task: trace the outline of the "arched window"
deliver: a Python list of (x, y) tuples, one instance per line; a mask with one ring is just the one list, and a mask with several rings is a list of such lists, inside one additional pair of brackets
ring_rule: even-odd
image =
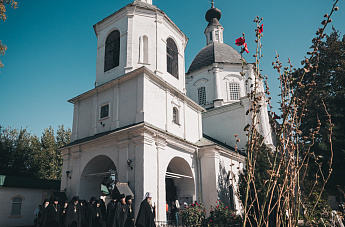
[(22, 202), (24, 198), (20, 196), (15, 196), (11, 198), (12, 200), (12, 205), (11, 216), (20, 216), (21, 214), (21, 212)]
[(199, 87), (198, 90), (198, 102), (200, 106), (201, 104), (201, 106), (206, 104), (206, 92), (205, 87)]
[(148, 37), (144, 35), (145, 36), (139, 37), (139, 63), (143, 63), (148, 64)]
[(240, 87), (239, 83), (229, 83), (229, 99), (232, 100), (239, 100), (240, 98)]
[(174, 76), (174, 77), (178, 78), (178, 50), (176, 45), (172, 38), (168, 38), (167, 41), (167, 72)]
[(105, 47), (105, 55), (104, 70), (105, 72), (109, 70), (118, 66), (119, 66), (120, 46), (120, 33), (117, 29), (109, 34), (106, 40)]
[(179, 124), (179, 113), (177, 108), (175, 106), (173, 109), (173, 121), (175, 124)]

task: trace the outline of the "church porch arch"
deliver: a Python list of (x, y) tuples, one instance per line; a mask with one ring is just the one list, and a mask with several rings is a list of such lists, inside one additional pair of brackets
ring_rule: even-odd
[(102, 195), (101, 190), (101, 184), (109, 178), (112, 173), (115, 174), (115, 179), (119, 178), (118, 177), (117, 169), (114, 163), (111, 158), (105, 155), (98, 155), (90, 160), (84, 167), (80, 178), (79, 189), (79, 195), (81, 199), (88, 199), (92, 196), (98, 198)]
[[(190, 163), (182, 157), (173, 157), (170, 161), (166, 168), (165, 179), (165, 200), (171, 208), (172, 202), (179, 201), (180, 208), (182, 208), (185, 202), (189, 204), (193, 203), (197, 199), (196, 192), (196, 185), (195, 175), (193, 172), (191, 165), (193, 161)], [(173, 217), (169, 217), (170, 219)]]

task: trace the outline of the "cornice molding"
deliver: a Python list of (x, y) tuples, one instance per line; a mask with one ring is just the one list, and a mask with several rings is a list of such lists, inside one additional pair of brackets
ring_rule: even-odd
[(228, 112), (232, 110), (241, 109), (239, 108), (244, 108), (243, 103), (244, 102), (246, 102), (247, 97), (242, 97), (240, 100), (240, 101), (230, 104), (221, 106), (222, 107), (218, 107), (210, 109), (205, 112), (202, 113), (203, 117), (207, 117), (205, 118), (212, 116)]
[(193, 108), (202, 112), (206, 110), (204, 108), (200, 106), (176, 88), (159, 76), (157, 75), (145, 66), (143, 66), (122, 76), (114, 79), (95, 88), (84, 93), (69, 100), (67, 101), (73, 104), (77, 103), (77, 102), (92, 96), (96, 94), (105, 90), (107, 90), (117, 85), (134, 78), (140, 76), (144, 76), (164, 89), (168, 89), (170, 93), (171, 93), (178, 97), (182, 100), (187, 102), (189, 106), (193, 107)]

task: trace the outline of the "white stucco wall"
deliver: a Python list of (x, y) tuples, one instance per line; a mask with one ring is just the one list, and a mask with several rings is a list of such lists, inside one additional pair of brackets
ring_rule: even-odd
[[(242, 171), (244, 167), (245, 157), (227, 149), (222, 148), (215, 146), (211, 146), (207, 147), (201, 148), (200, 153), (201, 182), (202, 188), (202, 201), (204, 204), (208, 215), (209, 214), (211, 206), (215, 206), (217, 201), (220, 200), (226, 205), (229, 201), (228, 192), (228, 187), (233, 184), (234, 188), (234, 193), (238, 191), (238, 174)], [(237, 213), (241, 213), (241, 208), (239, 198), (234, 194), (235, 208)], [(229, 172), (231, 174), (229, 178), (228, 177)]]
[[(137, 109), (140, 108), (140, 103), (143, 103), (142, 96), (142, 92), (138, 94), (138, 83), (140, 83), (140, 79), (132, 78), (133, 79), (126, 80), (103, 89), (91, 90), (90, 95), (83, 96), (74, 100), (74, 115), (72, 133), (71, 141), (95, 135), (96, 134), (119, 128), (142, 121), (144, 120), (137, 117)], [(100, 110), (102, 105), (109, 104), (109, 116), (106, 118), (100, 119)]]
[(242, 103), (238, 102), (232, 104), (208, 110), (207, 112), (203, 113), (203, 132), (207, 135), (216, 139), (233, 147), (235, 146), (236, 139), (234, 135), (237, 134), (240, 141), (237, 145), (239, 149), (245, 148), (246, 143), (247, 139), (244, 129), (247, 123), (246, 114), (245, 115), (246, 110)]
[[(98, 87), (84, 94), (73, 99), (74, 105), (74, 116), (71, 141), (93, 136), (100, 133), (125, 127), (132, 124), (139, 123), (144, 121), (159, 128), (175, 135), (188, 141), (195, 142), (199, 140), (202, 135), (201, 114), (202, 108), (197, 105), (182, 93), (178, 91), (171, 85), (144, 67), (123, 76), (117, 80), (113, 80), (110, 84)], [(103, 104), (109, 104), (109, 117), (100, 119), (100, 109)], [(174, 106), (178, 111), (178, 124), (173, 122), (173, 110)]]
[[(47, 199), (50, 195), (50, 190), (38, 189), (16, 188), (0, 188), (0, 199), (1, 203), (0, 216), (0, 226), (6, 227), (11, 226), (18, 226), (33, 225), (35, 217), (34, 212), (46, 197)], [(21, 216), (11, 216), (12, 206), (12, 202), (11, 198), (17, 196), (23, 197), (21, 211)]]
[[(202, 128), (200, 123), (201, 113), (200, 109), (196, 109), (195, 105), (189, 99), (173, 90), (167, 89), (167, 87), (158, 84), (150, 78), (145, 77), (144, 88), (144, 104), (145, 122), (149, 123), (179, 137), (195, 143), (201, 138)], [(173, 122), (173, 108), (178, 109), (178, 124)]]

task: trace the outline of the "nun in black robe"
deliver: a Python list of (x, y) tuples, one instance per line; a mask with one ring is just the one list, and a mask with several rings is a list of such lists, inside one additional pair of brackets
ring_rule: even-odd
[(126, 203), (125, 199), (125, 195), (123, 194), (121, 194), (119, 198), (119, 202), (116, 205), (116, 213), (115, 217), (116, 227), (125, 227), (125, 224), (127, 219), (129, 207), (128, 206)]
[(102, 213), (100, 207), (100, 201), (96, 200), (91, 206), (89, 210), (88, 217), (88, 223), (87, 227), (102, 227)]
[(79, 202), (80, 206), (81, 220), (81, 226), (83, 227), (87, 226), (87, 221), (86, 223), (87, 216), (88, 202), (87, 204), (86, 200), (80, 200)]
[(67, 207), (66, 212), (66, 227), (82, 227), (81, 216), (81, 210), (79, 202), (79, 197), (75, 196), (77, 197), (74, 197)]
[(68, 205), (68, 201), (66, 200), (64, 203), (63, 207), (62, 208), (62, 212), (61, 216), (60, 227), (65, 227), (66, 225), (66, 213)]
[(132, 210), (132, 196), (130, 195), (128, 196), (126, 196), (126, 203), (128, 207), (128, 212), (126, 221), (125, 226), (126, 227), (134, 227), (134, 210)]
[(52, 202), (48, 205), (47, 210), (47, 216), (48, 214), (47, 221), (47, 226), (52, 227), (59, 227), (60, 223), (62, 210), (60, 204), (58, 203), (59, 199), (58, 198), (54, 198)]
[(100, 207), (102, 214), (102, 226), (106, 227), (105, 226), (105, 225), (107, 218), (106, 220), (107, 214), (107, 212), (105, 203), (101, 198), (100, 201)]
[(154, 222), (155, 216), (155, 207), (152, 207), (152, 203), (151, 205), (149, 202), (152, 198), (152, 194), (150, 193), (146, 193), (145, 198), (141, 203), (137, 218), (135, 225), (137, 227), (155, 227), (155, 220)]
[(47, 225), (48, 223), (47, 224), (48, 216), (48, 209), (47, 209), (49, 205), (49, 201), (46, 199), (45, 199), (41, 208), (38, 215), (38, 222), (37, 226), (40, 227), (45, 227), (49, 225)]
[(112, 200), (108, 203), (107, 208), (107, 216), (106, 227), (116, 227), (116, 222), (114, 223), (116, 211), (117, 197), (118, 196), (114, 195), (112, 196)]

